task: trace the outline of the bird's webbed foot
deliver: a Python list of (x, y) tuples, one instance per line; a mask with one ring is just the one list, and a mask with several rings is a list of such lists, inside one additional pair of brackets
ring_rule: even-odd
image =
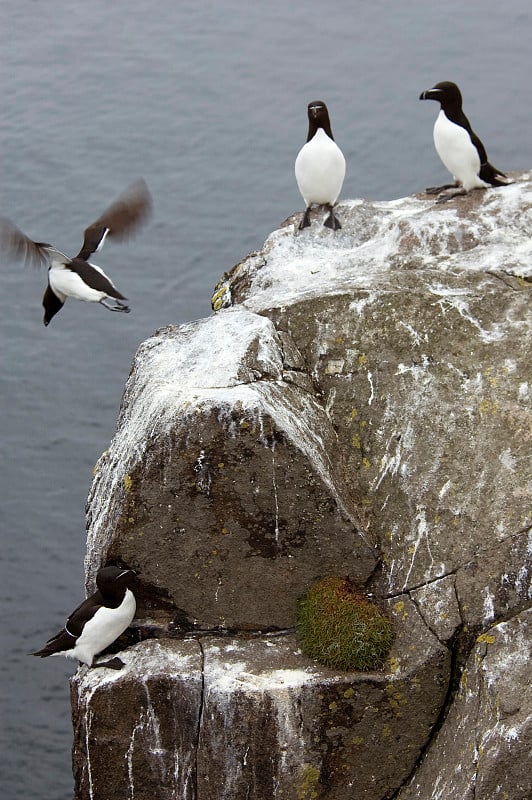
[(311, 207), (309, 206), (308, 206), (305, 211), (302, 219), (298, 227), (298, 230), (302, 230), (311, 225), (310, 216)]
[(333, 207), (329, 205), (327, 208), (329, 209), (329, 213), (327, 217), (324, 222), (324, 226), (329, 228), (335, 231), (341, 229), (341, 225), (338, 219), (334, 213)]
[(100, 668), (104, 667), (116, 670), (122, 669), (125, 665), (123, 661), (119, 657), (115, 657), (107, 661), (101, 662), (92, 663), (91, 668)]
[(431, 195), (437, 195), (446, 190), (454, 188), (458, 186), (457, 182), (452, 184), (447, 184), (439, 186), (428, 187), (425, 189), (425, 193)]
[(106, 298), (99, 301), (102, 306), (108, 310), (115, 312), (130, 313), (131, 309), (130, 307), (124, 304), (121, 304), (117, 302), (112, 304), (110, 302), (106, 302)]
[(462, 187), (454, 188), (456, 187), (451, 187), (445, 191), (441, 192), (438, 196), (435, 202), (438, 204), (444, 203), (458, 196), (462, 196), (467, 194), (466, 190)]

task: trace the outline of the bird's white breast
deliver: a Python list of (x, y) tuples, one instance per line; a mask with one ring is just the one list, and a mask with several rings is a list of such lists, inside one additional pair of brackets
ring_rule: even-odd
[(437, 153), (445, 166), (466, 191), (475, 188), (485, 187), (487, 184), (478, 177), (480, 169), (480, 160), (477, 149), (472, 142), (468, 132), (461, 126), (449, 120), (444, 111), (441, 110), (436, 120), (433, 131), (434, 142)]
[(136, 602), (133, 593), (127, 588), (123, 602), (116, 608), (101, 607), (92, 618), (85, 625), (81, 634), (72, 650), (68, 652), (70, 656), (90, 665), (94, 657), (115, 641), (127, 628), (131, 623), (134, 617), (136, 609)]
[(295, 174), (298, 187), (307, 206), (314, 204), (329, 204), (334, 205), (341, 191), (345, 175), (346, 165), (344, 156), (337, 144), (320, 128), (311, 140), (304, 145), (297, 156), (295, 164)]

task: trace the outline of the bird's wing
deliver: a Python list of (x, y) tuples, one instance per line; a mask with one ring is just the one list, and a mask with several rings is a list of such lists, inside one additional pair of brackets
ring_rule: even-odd
[(488, 162), (487, 152), (482, 142), (478, 136), (473, 130), (467, 117), (462, 113), (460, 123), (468, 132), (472, 142), (477, 150), (480, 159), (481, 167), (479, 177), (487, 183), (497, 186), (503, 186), (508, 184), (504, 181), (499, 180), (499, 178), (506, 178), (507, 176)]
[(103, 599), (99, 591), (97, 591), (78, 606), (69, 616), (65, 625), (65, 630), (71, 635), (78, 637), (81, 633), (86, 622), (94, 616), (94, 615), (103, 604)]
[(123, 300), (127, 299), (118, 291), (112, 282), (101, 269), (93, 265), (78, 257), (70, 261), (67, 268), (80, 276), (84, 283), (95, 290), (105, 292), (108, 296)]
[(48, 640), (43, 648), (33, 653), (34, 656), (46, 657), (58, 653), (72, 649), (75, 645), (77, 639), (82, 632), (86, 622), (93, 617), (96, 612), (102, 605), (103, 599), (99, 591), (97, 591), (78, 606), (70, 615), (63, 629)]
[(120, 240), (129, 236), (143, 223), (149, 218), (152, 206), (151, 196), (144, 179), (139, 179), (129, 186), (103, 213), (100, 217), (85, 230), (83, 245), (77, 257), (87, 261), (90, 255), (102, 247), (107, 235)]
[(487, 163), (487, 154), (484, 145), (474, 131), (470, 131), (471, 140), (478, 152), (481, 164)]
[(49, 244), (40, 242), (35, 242), (28, 237), (15, 225), (8, 218), (0, 218), (0, 252), (7, 260), (16, 260), (37, 267), (47, 265), (50, 261)]
[(466, 115), (462, 111), (458, 122), (469, 134), (472, 142), (478, 152), (481, 164), (487, 162), (487, 154), (484, 146), (480, 139), (474, 131)]

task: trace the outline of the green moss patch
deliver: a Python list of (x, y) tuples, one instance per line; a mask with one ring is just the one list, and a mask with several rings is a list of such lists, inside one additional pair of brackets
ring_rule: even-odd
[(299, 601), (297, 619), (300, 644), (304, 654), (333, 669), (369, 671), (381, 667), (393, 643), (394, 635), (391, 621), (378, 606), (368, 600), (355, 589), (349, 578), (330, 576), (313, 585)]

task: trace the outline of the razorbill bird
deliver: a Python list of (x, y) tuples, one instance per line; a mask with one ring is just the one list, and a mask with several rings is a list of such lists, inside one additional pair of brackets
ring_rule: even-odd
[(308, 106), (308, 117), (309, 125), (307, 141), (298, 153), (295, 163), (295, 174), (298, 187), (306, 205), (305, 213), (299, 225), (299, 231), (310, 225), (310, 212), (312, 204), (326, 205), (330, 212), (323, 224), (333, 230), (341, 229), (341, 224), (334, 214), (333, 208), (341, 191), (345, 175), (346, 163), (342, 152), (334, 140), (327, 107), (323, 101), (312, 101)]
[(452, 174), (456, 183), (437, 187), (429, 187), (426, 191), (431, 194), (441, 193), (438, 202), (443, 202), (458, 194), (465, 194), (473, 189), (508, 185), (499, 178), (506, 178), (505, 174), (499, 171), (488, 162), (487, 154), (483, 144), (473, 130), (469, 121), (462, 109), (462, 96), (458, 87), (454, 82), (444, 81), (437, 84), (432, 88), (421, 93), (419, 100), (435, 100), (441, 103), (441, 109), (436, 120), (433, 131), (434, 142), (437, 153), (445, 166)]
[(136, 609), (135, 597), (129, 586), (135, 575), (133, 570), (110, 566), (99, 570), (96, 577), (97, 591), (88, 598), (72, 612), (62, 630), (48, 641), (44, 647), (31, 655), (43, 657), (62, 655), (68, 658), (77, 659), (91, 667), (109, 667), (113, 669), (121, 669), (125, 664), (117, 657), (105, 662), (94, 663), (95, 657), (117, 639), (127, 628), (133, 620)]
[(44, 315), (43, 322), (46, 327), (62, 307), (68, 297), (89, 302), (98, 302), (110, 311), (129, 313), (126, 297), (118, 291), (114, 284), (99, 266), (88, 261), (90, 256), (101, 249), (107, 237), (119, 240), (127, 237), (148, 217), (151, 210), (151, 197), (145, 182), (141, 179), (128, 187), (84, 233), (83, 245), (77, 255), (72, 259), (48, 243), (32, 241), (10, 221), (4, 218), (0, 218), (0, 247), (7, 257), (23, 261), (38, 266), (48, 265), (48, 284), (43, 299)]

